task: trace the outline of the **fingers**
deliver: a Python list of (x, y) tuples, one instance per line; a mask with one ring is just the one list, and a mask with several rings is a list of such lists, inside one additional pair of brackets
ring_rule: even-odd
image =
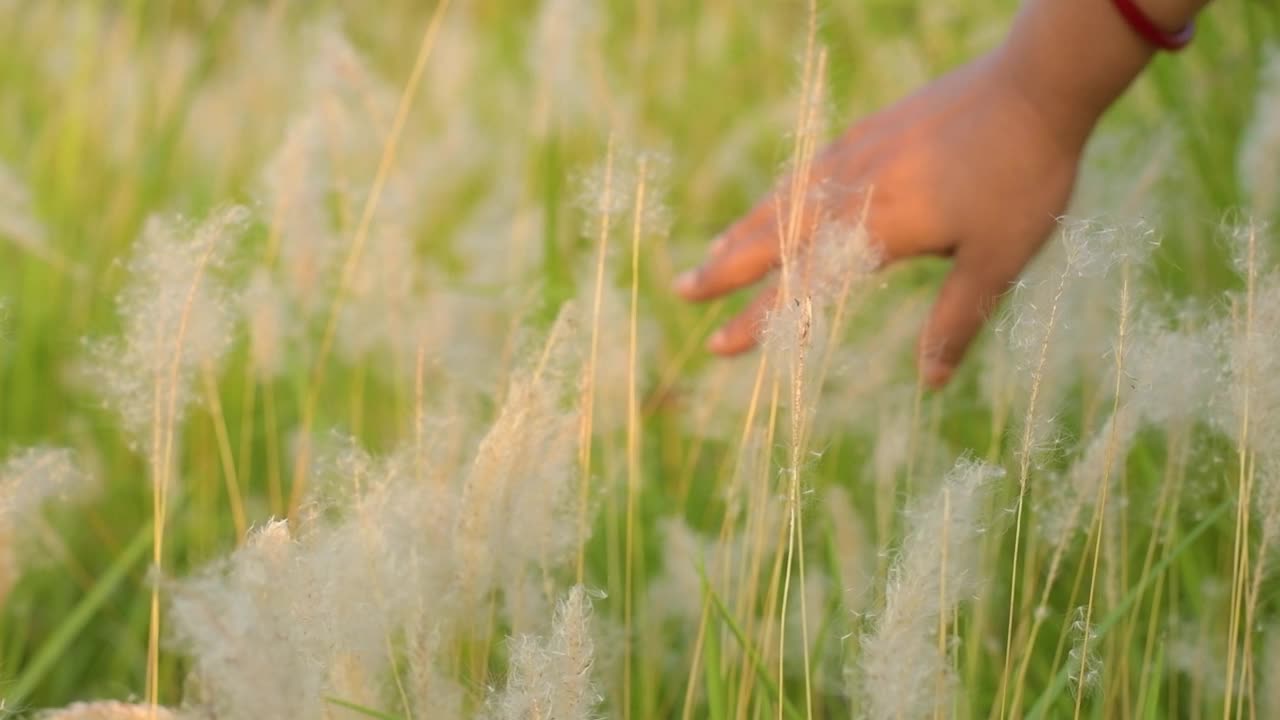
[[(780, 234), (783, 224), (779, 220), (787, 205), (780, 194), (776, 192), (769, 195), (713, 243), (706, 259), (700, 266), (679, 276), (675, 282), (675, 291), (687, 300), (699, 301), (712, 299), (756, 282), (780, 263)], [(806, 236), (802, 219), (801, 235)], [(805, 215), (811, 210), (805, 207)]]
[(839, 217), (841, 209), (856, 209), (860, 203), (851, 203), (850, 198), (865, 189), (859, 181), (857, 188), (841, 188), (833, 197), (831, 183), (836, 177), (859, 178), (864, 162), (858, 150), (862, 138), (876, 126), (868, 121), (854, 125), (840, 140), (828, 146), (817, 156), (804, 181), (796, 183), (796, 175), (782, 178), (776, 187), (745, 216), (736, 222), (712, 244), (707, 257), (700, 266), (679, 276), (674, 283), (674, 290), (686, 300), (697, 301), (709, 300), (754, 283), (780, 264), (784, 234), (796, 247), (786, 249), (791, 252), (806, 244), (827, 211)]
[(714, 333), (708, 341), (707, 346), (711, 352), (724, 356), (730, 356), (740, 354), (754, 348), (757, 344), (764, 319), (773, 306), (777, 297), (778, 289), (776, 285), (772, 285), (762, 291), (750, 302), (748, 306)]
[(1005, 273), (989, 271), (981, 262), (970, 261), (967, 257), (958, 259), (942, 286), (920, 338), (918, 349), (918, 361), (922, 378), (929, 387), (940, 388), (948, 382), (974, 339), (998, 305), (1001, 296), (1008, 288), (1012, 278)]

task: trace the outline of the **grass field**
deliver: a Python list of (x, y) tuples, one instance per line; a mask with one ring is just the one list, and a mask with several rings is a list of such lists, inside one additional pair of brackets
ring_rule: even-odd
[(844, 279), (770, 319), (765, 351), (721, 361), (701, 350), (708, 333), (743, 300), (684, 305), (668, 289), (718, 232), (832, 133), (1001, 41), (1016, 2), (599, 0), (96, 2), (0, 0), (0, 700), (19, 717), (94, 699), (155, 705), (155, 710), (100, 705), (53, 717), (332, 718), (1280, 718), (1280, 589), (1271, 572), (1280, 541), (1280, 246), (1280, 30), (1280, 8), (1261, 0), (1218, 0), (1187, 53), (1159, 57), (1094, 135), (1070, 215), (947, 390), (923, 390), (912, 359), (916, 334), (947, 263), (930, 259)]

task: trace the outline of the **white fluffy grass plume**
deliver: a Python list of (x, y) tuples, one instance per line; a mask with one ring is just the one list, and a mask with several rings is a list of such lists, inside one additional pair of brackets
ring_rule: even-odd
[(1254, 115), (1239, 149), (1237, 162), (1239, 178), (1253, 213), (1262, 218), (1270, 217), (1280, 206), (1280, 50), (1273, 48), (1263, 72), (1263, 81), (1255, 101)]
[(511, 639), (510, 668), (506, 687), (490, 699), (491, 720), (588, 720), (595, 717), (594, 709), (602, 699), (591, 676), (594, 659), (594, 649), (591, 631), (591, 603), (582, 586), (574, 586), (557, 608), (550, 638), (523, 636)]
[(25, 251), (40, 255), (45, 254), (46, 234), (44, 228), (35, 216), (29, 192), (13, 171), (0, 162), (0, 240), (7, 240)]
[(261, 380), (268, 380), (280, 377), (286, 371), (286, 348), (298, 337), (297, 324), (283, 290), (268, 271), (258, 267), (251, 276), (240, 298), (240, 304), (245, 317), (249, 344), (250, 362), (256, 377)]
[(1003, 474), (1002, 469), (962, 457), (945, 477), (941, 487), (910, 515), (908, 533), (889, 574), (883, 610), (874, 620), (871, 632), (862, 639), (861, 695), (868, 718), (902, 720), (932, 717), (936, 708), (947, 708), (958, 681), (948, 663), (948, 654), (939, 648), (939, 616), (945, 617), (981, 584), (978, 573), (980, 537), (984, 530), (982, 519), (992, 481)]
[(89, 346), (93, 367), (89, 370), (101, 395), (118, 414), (126, 430), (137, 442), (154, 423), (157, 397), (161, 387), (173, 396), (164, 398), (173, 423), (179, 422), (192, 398), (191, 381), (199, 367), (217, 364), (232, 344), (237, 311), (230, 289), (218, 277), (250, 215), (246, 208), (235, 206), (215, 212), (200, 224), (159, 218), (149, 220), (128, 264), (129, 282), (116, 299), (117, 311), (123, 326), (120, 336), (95, 341)]
[(77, 464), (71, 451), (59, 448), (31, 447), (14, 453), (0, 465), (0, 606), (20, 574), (22, 559), (19, 552), (31, 529), (39, 522), (42, 507), (52, 500), (68, 498), (88, 490), (88, 477)]
[(1160, 324), (1148, 323), (1136, 331), (1124, 352), (1122, 371), (1121, 397), (1114, 410), (1081, 446), (1079, 454), (1063, 475), (1048, 491), (1048, 501), (1053, 510), (1038, 516), (1043, 528), (1056, 545), (1067, 542), (1093, 506), (1104, 478), (1114, 485), (1126, 460), (1143, 429), (1175, 426), (1194, 422), (1210, 401), (1219, 362), (1213, 351), (1214, 337), (1207, 331), (1169, 329)]
[[(332, 696), (370, 707), (416, 706), (413, 717), (436, 717), (463, 705), (461, 688), (451, 679), (449, 662), (458, 643), (472, 639), (486, 643), (496, 609), (516, 635), (544, 628), (556, 596), (547, 582), (582, 541), (574, 517), (577, 414), (574, 402), (579, 339), (571, 311), (565, 311), (528, 367), (516, 370), (493, 423), (482, 436), (464, 441), (475, 453), (458, 457), (453, 438), (422, 436), (383, 457), (372, 456), (351, 442), (318, 465), (325, 476), (313, 485), (309, 508), (293, 531), (282, 520), (260, 527), (233, 556), (171, 586), (173, 639), (192, 656), (195, 682), (189, 701), (222, 717), (323, 717), (335, 711), (323, 699)], [(546, 651), (578, 652), (587, 640), (572, 629), (584, 622), (585, 600), (571, 598), (560, 614), (561, 632)], [(402, 693), (388, 691), (400, 672), (409, 678)]]

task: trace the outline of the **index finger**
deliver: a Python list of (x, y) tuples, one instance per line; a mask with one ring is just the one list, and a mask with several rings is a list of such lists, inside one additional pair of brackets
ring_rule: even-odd
[[(698, 301), (713, 299), (756, 282), (780, 264), (783, 238), (791, 219), (789, 215), (792, 210), (788, 191), (774, 190), (713, 242), (706, 258), (700, 266), (681, 275), (675, 282), (675, 290), (687, 300)], [(818, 213), (819, 201), (808, 192), (803, 192), (803, 205), (799, 209), (797, 238), (805, 238)]]

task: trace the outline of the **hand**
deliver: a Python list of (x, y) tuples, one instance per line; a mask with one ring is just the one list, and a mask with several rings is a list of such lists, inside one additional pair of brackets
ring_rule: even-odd
[[(884, 264), (927, 254), (952, 258), (953, 264), (920, 337), (917, 354), (922, 379), (934, 388), (944, 385), (1006, 290), (1047, 239), (1068, 202), (1091, 119), (1055, 117), (1032, 100), (1032, 93), (1023, 92), (1009, 62), (996, 51), (934, 82), (904, 100), (857, 123), (815, 157), (802, 200), (799, 244), (807, 242), (823, 222), (855, 224), (864, 218)], [(788, 216), (788, 181), (784, 183), (714, 242), (705, 263), (677, 278), (675, 290), (687, 300), (709, 300), (756, 282), (780, 264), (780, 232)], [(760, 322), (771, 307), (777, 288), (770, 288), (710, 338), (709, 350), (726, 356), (753, 348)]]

